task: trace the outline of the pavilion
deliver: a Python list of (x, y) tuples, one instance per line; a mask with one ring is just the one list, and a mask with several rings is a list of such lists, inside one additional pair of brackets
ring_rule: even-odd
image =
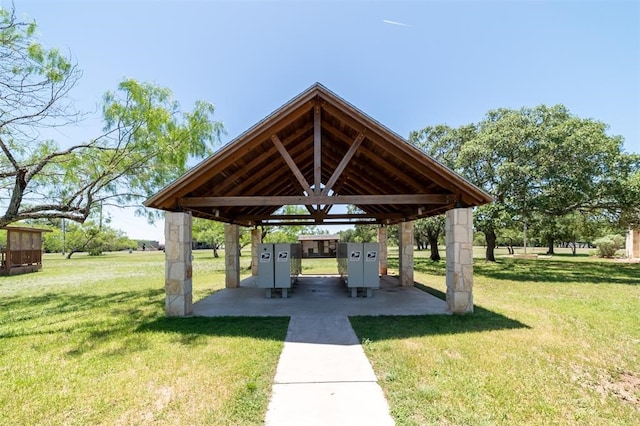
[[(225, 222), (226, 288), (236, 288), (240, 282), (239, 253), (239, 226), (252, 228), (252, 254), (256, 257), (261, 225), (342, 224), (370, 224), (378, 226), (381, 272), (386, 275), (387, 253), (387, 225), (399, 224), (399, 282), (401, 286), (413, 286), (413, 220), (446, 213), (446, 299), (449, 313), (467, 313), (473, 311), (472, 207), (492, 202), (488, 194), (410, 144), (404, 139), (321, 85), (316, 83), (288, 102), (145, 202), (145, 206), (165, 210), (166, 292), (166, 315), (185, 316), (192, 312), (191, 216)], [(287, 205), (306, 206), (306, 214), (277, 214), (280, 208)], [(356, 214), (333, 210), (335, 205), (353, 205), (358, 208)]]

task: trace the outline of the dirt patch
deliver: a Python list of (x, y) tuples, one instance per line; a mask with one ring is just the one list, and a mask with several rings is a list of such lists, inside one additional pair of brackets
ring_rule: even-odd
[(595, 387), (598, 392), (603, 396), (612, 395), (628, 403), (631, 403), (636, 409), (640, 410), (640, 376), (629, 372), (622, 372), (616, 377), (611, 377)]

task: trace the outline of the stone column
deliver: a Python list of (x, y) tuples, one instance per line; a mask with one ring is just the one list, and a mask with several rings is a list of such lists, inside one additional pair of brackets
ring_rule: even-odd
[(239, 287), (240, 281), (239, 246), (239, 226), (234, 224), (225, 224), (225, 288), (235, 288)]
[(388, 257), (387, 246), (387, 226), (380, 226), (377, 230), (377, 239), (379, 246), (378, 254), (379, 260), (379, 275), (383, 276), (388, 274), (388, 265), (387, 261)]
[(251, 229), (251, 268), (253, 277), (258, 275), (258, 246), (261, 241), (261, 230), (256, 228), (257, 229)]
[(165, 212), (165, 310), (166, 316), (176, 316), (181, 317), (193, 314), (192, 303), (192, 262), (191, 257), (192, 235), (192, 218), (191, 213), (173, 212)]
[(445, 238), (446, 242), (446, 282), (447, 288), (446, 299), (449, 312), (456, 314), (473, 313), (473, 217), (471, 208), (457, 208), (446, 212)]
[(626, 253), (627, 258), (632, 259), (636, 259), (640, 258), (640, 230), (629, 229), (627, 232), (625, 245)]
[(399, 275), (400, 285), (404, 287), (412, 287), (414, 284), (414, 271), (413, 267), (414, 260), (413, 256), (414, 240), (414, 229), (413, 222), (401, 222), (399, 225)]

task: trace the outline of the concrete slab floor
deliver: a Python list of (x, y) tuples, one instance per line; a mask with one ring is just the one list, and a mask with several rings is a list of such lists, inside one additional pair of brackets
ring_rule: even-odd
[(363, 316), (447, 314), (446, 302), (414, 287), (400, 287), (396, 278), (384, 276), (381, 280), (380, 289), (373, 290), (373, 297), (368, 298), (364, 297), (350, 298), (346, 288), (338, 276), (317, 276), (303, 275), (298, 278), (298, 283), (289, 292), (289, 297), (284, 299), (279, 296), (267, 299), (265, 289), (258, 288), (253, 276), (242, 281), (239, 288), (221, 290), (195, 303), (193, 307), (193, 315), (210, 317), (221, 316), (273, 316), (318, 315)]

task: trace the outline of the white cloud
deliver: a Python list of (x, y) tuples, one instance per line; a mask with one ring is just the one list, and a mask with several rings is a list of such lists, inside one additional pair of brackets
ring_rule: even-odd
[(383, 19), (385, 20), (381, 21), (386, 24), (395, 25), (397, 26), (410, 27), (411, 25), (400, 22)]

